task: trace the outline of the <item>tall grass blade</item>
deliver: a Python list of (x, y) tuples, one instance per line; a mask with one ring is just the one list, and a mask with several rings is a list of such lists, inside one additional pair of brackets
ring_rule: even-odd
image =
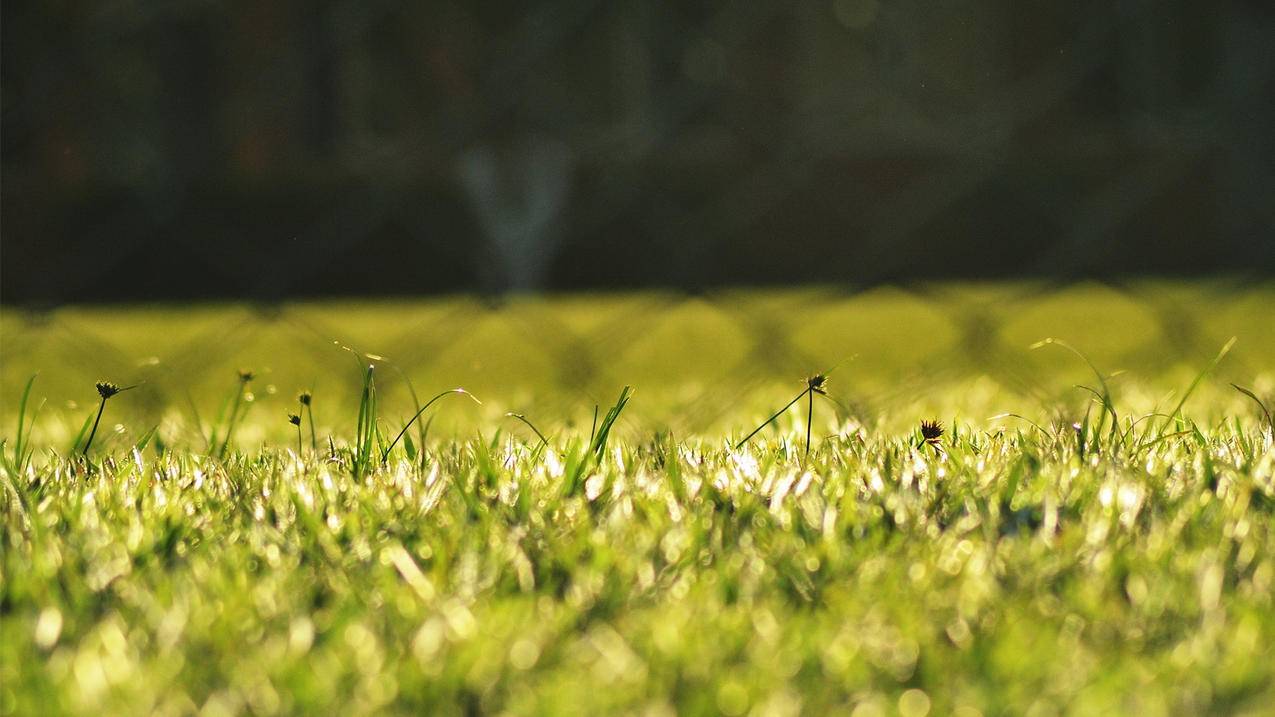
[[(417, 392), (415, 391), (414, 384), (408, 374), (395, 364), (391, 363), (390, 366), (401, 376), (407, 387), (413, 403), (413, 407), (419, 414), (422, 408)], [(426, 424), (422, 423), (417, 423), (417, 433), (420, 447), (422, 451), (421, 456), (422, 461), (421, 465), (424, 466), (424, 457), (423, 452), (427, 428)], [(415, 460), (416, 454), (414, 450), (409, 450), (409, 460)], [(410, 439), (410, 436), (405, 437)]]
[(548, 445), (548, 440), (541, 431), (522, 414), (511, 412), (507, 412), (504, 416), (511, 418), (517, 419), (529, 427), (537, 436), (540, 440), (542, 445)]
[[(1098, 380), (1101, 390), (1099, 397), (1105, 411), (1094, 431), (1095, 438), (1101, 433), (1105, 425), (1106, 418), (1109, 413), (1112, 421), (1111, 437), (1119, 436), (1118, 418), (1106, 379), (1093, 362), (1081, 351), (1065, 341), (1050, 337), (1032, 344), (1029, 348), (1033, 350), (1050, 345), (1056, 345), (1070, 352), (1081, 359), (1089, 368)], [(1086, 387), (1078, 386), (1087, 390), (1094, 391)]]
[[(9, 469), (16, 475), (24, 472), (34, 451), (34, 447), (30, 446), (30, 436), (36, 417), (43, 406), (43, 402), (32, 411), (29, 420), (27, 415), (30, 393), (38, 373), (32, 375), (26, 384), (19, 403), (17, 430), (14, 440), (12, 458), (4, 457)], [(5, 455), (4, 449), (0, 449), (0, 457)]]
[(89, 414), (85, 419), (75, 437), (68, 453), (72, 455), (79, 452), (80, 445), (88, 431), (93, 419), (92, 414)]
[[(240, 410), (244, 402), (248, 384), (251, 379), (251, 375), (241, 371), (240, 377), (234, 398), (231, 412), (227, 422), (225, 434), (220, 445), (217, 450), (216, 455), (217, 459), (223, 459), (227, 453), (240, 417)], [(220, 414), (217, 422), (220, 424)]]
[(1182, 407), (1206, 376), (1214, 370), (1226, 356), (1237, 341), (1237, 337), (1232, 336), (1225, 344), (1218, 353), (1203, 370), (1199, 372), (1184, 393), (1161, 427), (1161, 434), (1180, 414)]
[[(23, 457), (27, 438), (24, 429), (26, 422), (27, 405), (33, 384), (38, 374), (33, 374), (29, 379), (26, 384), (19, 403), (18, 412), (18, 421), (17, 430), (14, 441), (14, 462), (18, 471), (21, 472), (23, 465)], [(29, 426), (25, 430), (29, 434)], [(31, 421), (34, 423), (34, 416)]]
[[(431, 399), (425, 405), (420, 407), (410, 420), (409, 419), (394, 439), (384, 450), (381, 457), (382, 463), (386, 461), (390, 452), (407, 431), (432, 404), (449, 395), (456, 394), (465, 395), (481, 406), (481, 401), (472, 394), (463, 388), (458, 388), (460, 387), (442, 392)], [(421, 438), (423, 446), (424, 436), (422, 432)]]
[[(201, 438), (205, 443), (205, 450), (211, 452), (215, 435), (205, 433), (201, 416), (191, 394), (187, 390), (185, 397), (190, 409), (195, 422), (195, 427)], [(214, 433), (215, 427), (210, 427)]]
[(568, 455), (566, 477), (563, 491), (565, 495), (572, 495), (580, 485), (580, 479), (594, 466), (601, 462), (604, 455), (609, 435), (615, 423), (631, 398), (632, 390), (631, 386), (624, 386), (616, 402), (608, 411), (601, 421), (595, 426), (596, 430), (591, 432), (591, 441), (582, 452), (578, 446), (573, 445)]
[(1254, 401), (1260, 407), (1264, 414), (1267, 422), (1274, 434), (1275, 432), (1275, 419), (1272, 418), (1271, 412), (1266, 405), (1255, 393), (1248, 389), (1231, 382), (1231, 386)]
[(362, 478), (370, 464), (376, 432), (376, 401), (374, 375), (374, 365), (369, 363), (362, 373), (362, 385), (356, 427), (356, 436), (352, 468), (356, 480)]
[(610, 431), (631, 398), (632, 390), (631, 386), (625, 386), (622, 390), (616, 403), (609, 410), (599, 425), (590, 450), (595, 454), (595, 460), (600, 460), (605, 450)]

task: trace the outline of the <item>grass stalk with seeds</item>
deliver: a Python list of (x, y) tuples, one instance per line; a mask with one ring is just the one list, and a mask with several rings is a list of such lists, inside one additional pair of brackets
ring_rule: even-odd
[(288, 422), (296, 428), (297, 446), (297, 453), (300, 458), (302, 454), (301, 418), (298, 414), (288, 413)]
[(99, 409), (95, 418), (87, 440), (83, 448), (82, 455), (86, 457), (92, 444), (102, 416), (107, 400), (122, 392), (136, 388), (136, 385), (125, 387), (120, 387), (113, 383), (105, 381), (99, 381), (95, 385), (97, 391), (100, 397)]
[(830, 371), (807, 377), (805, 389), (784, 406), (773, 414), (744, 438), (736, 444), (735, 449), (740, 449), (746, 444), (758, 433), (773, 422), (785, 412), (804, 398), (808, 398), (808, 405), (804, 455), (808, 457), (811, 443), (811, 432), (813, 420), (813, 404), (815, 394), (827, 397), (826, 386)]
[(308, 420), (310, 436), (311, 436), (312, 452), (317, 453), (317, 441), (314, 423), (312, 405), (312, 392), (308, 390), (304, 390), (299, 393), (297, 399), (302, 411), (304, 411)]

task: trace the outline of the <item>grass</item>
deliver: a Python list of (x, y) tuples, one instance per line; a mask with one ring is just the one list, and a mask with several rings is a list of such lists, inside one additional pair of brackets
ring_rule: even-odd
[[(413, 376), (432, 385), (484, 385), (483, 404), (441, 404), (430, 433), (408, 381), (391, 382), (367, 355), (339, 356), (343, 383), (226, 356), (227, 366), (260, 365), (256, 383), (284, 384), (275, 398), (265, 387), (220, 418), (210, 440), (181, 399), (147, 414), (146, 396), (183, 394), (154, 376), (108, 375), (146, 384), (110, 402), (120, 426), (104, 432), (86, 457), (62, 450), (86, 411), (66, 405), (60, 365), (49, 365), (33, 385), (6, 376), (4, 431), (21, 426), (4, 450), (0, 569), (0, 712), (19, 714), (891, 714), (1265, 714), (1275, 699), (1275, 437), (1266, 412), (1275, 385), (1258, 310), (1228, 356), (1212, 361), (1225, 336), (1190, 360), (1118, 364), (1107, 331), (1065, 333), (1071, 352), (1028, 351), (1029, 343), (1066, 327), (1064, 321), (1014, 345), (1031, 383), (996, 380), (976, 370), (876, 366), (869, 345), (837, 370), (835, 417), (793, 402), (745, 441), (738, 440), (799, 389), (800, 368), (781, 380), (754, 381), (716, 417), (689, 429), (661, 419), (712, 399), (703, 389), (688, 399), (655, 368), (603, 402), (583, 388), (571, 408), (555, 410), (549, 385), (528, 397), (503, 395), (481, 375)], [(294, 386), (312, 386), (321, 440), (302, 446)], [(234, 372), (229, 368), (191, 393), (197, 406), (215, 399)], [(695, 375), (698, 348), (664, 358)], [(919, 357), (932, 331), (911, 339)], [(895, 398), (893, 385), (925, 387)]]

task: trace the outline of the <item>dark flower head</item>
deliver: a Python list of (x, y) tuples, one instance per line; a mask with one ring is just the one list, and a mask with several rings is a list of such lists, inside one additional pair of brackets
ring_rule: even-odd
[(300, 416), (296, 414), (288, 413), (288, 422), (295, 426), (300, 426), (301, 422)]
[(816, 374), (806, 379), (808, 389), (814, 392), (822, 394), (826, 394), (826, 387), (828, 378), (826, 374)]
[(100, 396), (103, 400), (108, 399), (119, 393), (123, 390), (116, 384), (106, 381), (100, 381), (95, 384), (95, 386)]
[(922, 436), (927, 443), (933, 444), (937, 444), (944, 433), (944, 429), (941, 423), (937, 420), (931, 421), (922, 420), (920, 426), (920, 431)]
[(255, 378), (255, 374), (252, 370), (248, 369), (241, 369), (238, 371), (238, 375), (241, 382), (246, 383), (250, 382)]
[(300, 404), (304, 406), (308, 406), (311, 405), (312, 395), (310, 391), (303, 391), (299, 393), (297, 398)]

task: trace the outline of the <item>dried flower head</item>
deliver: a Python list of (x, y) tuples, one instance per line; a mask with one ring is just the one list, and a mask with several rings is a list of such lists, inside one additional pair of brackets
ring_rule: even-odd
[(300, 404), (304, 406), (310, 406), (312, 399), (312, 395), (310, 391), (303, 391), (298, 394), (297, 399)]
[(925, 442), (933, 445), (937, 445), (944, 433), (944, 429), (940, 421), (934, 420), (932, 421), (922, 420), (920, 426), (920, 432)]
[(116, 384), (106, 381), (100, 381), (95, 384), (96, 389), (103, 400), (108, 399), (121, 392), (123, 389)]
[(301, 418), (298, 414), (288, 413), (288, 420), (292, 425), (297, 426), (301, 426)]
[(826, 388), (828, 377), (826, 373), (822, 373), (811, 376), (806, 379), (807, 387), (810, 391), (821, 394), (826, 394)]
[(255, 378), (255, 374), (252, 370), (248, 369), (240, 369), (238, 372), (239, 379), (242, 383), (246, 383), (251, 382)]

